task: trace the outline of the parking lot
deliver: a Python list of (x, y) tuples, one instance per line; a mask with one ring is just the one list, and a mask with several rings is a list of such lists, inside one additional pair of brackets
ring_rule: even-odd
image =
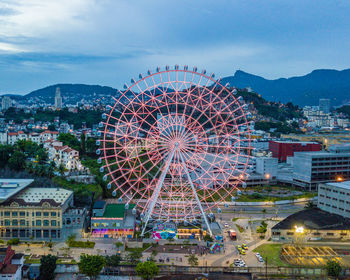
[(324, 266), (328, 260), (334, 260), (339, 262), (340, 264), (345, 265), (345, 263), (343, 259), (336, 251), (329, 247), (324, 246), (318, 247), (290, 245), (286, 245), (282, 247), (281, 254), (281, 258), (293, 265), (320, 266)]

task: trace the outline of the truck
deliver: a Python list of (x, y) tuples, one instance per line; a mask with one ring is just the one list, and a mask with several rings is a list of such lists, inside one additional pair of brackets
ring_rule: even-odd
[(228, 231), (230, 239), (232, 240), (236, 240), (237, 238), (236, 231), (232, 229), (231, 229)]

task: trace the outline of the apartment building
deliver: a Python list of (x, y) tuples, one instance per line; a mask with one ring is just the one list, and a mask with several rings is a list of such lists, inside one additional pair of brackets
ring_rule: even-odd
[(294, 154), (293, 165), (293, 184), (311, 190), (317, 190), (317, 186), (319, 183), (336, 182), (350, 180), (350, 153), (345, 153), (325, 152), (322, 151), (318, 152), (297, 152)]
[(350, 218), (350, 181), (343, 182), (337, 182), (331, 183), (319, 184), (318, 189), (318, 207), (323, 210), (328, 212), (340, 215), (347, 218)]

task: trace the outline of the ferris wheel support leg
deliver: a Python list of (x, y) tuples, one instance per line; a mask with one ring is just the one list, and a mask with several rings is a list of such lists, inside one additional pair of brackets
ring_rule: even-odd
[(161, 188), (164, 182), (166, 175), (168, 171), (176, 149), (173, 149), (171, 153), (168, 156), (165, 168), (161, 174), (160, 179), (156, 188), (154, 192), (154, 195), (152, 195), (151, 202), (150, 206), (146, 214), (145, 219), (145, 223), (142, 230), (141, 236), (143, 236), (145, 232), (148, 222), (151, 216), (152, 212), (154, 208), (158, 197), (160, 193)]
[(189, 171), (188, 170), (181, 152), (179, 150), (179, 154), (185, 170), (186, 172), (186, 174), (190, 183), (191, 187), (192, 190), (198, 205), (202, 214), (204, 219), (207, 226), (207, 228), (210, 234), (210, 236), (213, 236), (207, 217), (202, 206), (197, 194), (196, 190), (190, 177)]

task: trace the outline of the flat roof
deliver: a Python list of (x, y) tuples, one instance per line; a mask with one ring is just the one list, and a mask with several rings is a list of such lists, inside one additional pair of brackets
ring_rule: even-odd
[(342, 217), (342, 216), (324, 211), (318, 208), (308, 209), (300, 211), (289, 216), (271, 228), (274, 230), (289, 230), (293, 231), (295, 228), (295, 226), (302, 226), (307, 229), (312, 230), (350, 230), (350, 219)]
[(281, 143), (294, 144), (319, 144), (318, 142), (308, 141), (300, 141), (284, 140), (286, 141), (282, 140), (271, 140), (271, 142)]
[[(107, 204), (103, 215), (101, 218), (124, 218), (125, 210), (125, 204)], [(129, 207), (129, 209), (133, 209), (135, 206), (135, 204), (130, 204)]]
[(349, 181), (339, 182), (335, 182), (325, 183), (326, 185), (330, 185), (336, 187), (345, 189), (350, 190), (350, 179)]
[(305, 155), (310, 157), (315, 156), (327, 156), (332, 157), (336, 156), (339, 157), (346, 156), (350, 156), (350, 153), (337, 153), (333, 152), (319, 151), (310, 151), (308, 152), (294, 152), (294, 156), (299, 155)]
[(106, 203), (106, 201), (100, 200), (99, 200), (95, 202), (93, 206), (93, 209), (103, 209)]
[(32, 183), (35, 180), (31, 179), (0, 179), (0, 203), (8, 199), (22, 190)]

